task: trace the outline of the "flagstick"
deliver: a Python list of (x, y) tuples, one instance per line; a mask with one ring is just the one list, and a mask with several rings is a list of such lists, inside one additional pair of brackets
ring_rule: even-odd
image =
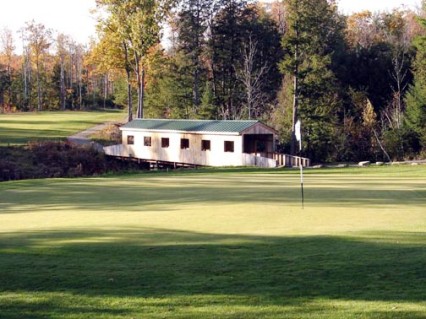
[[(298, 120), (295, 125), (295, 136), (297, 140), (298, 142), (299, 140), (299, 152), (303, 151), (302, 150), (302, 146), (301, 129), (301, 124), (300, 120)], [(301, 185), (302, 205), (302, 209), (304, 209), (304, 190), (303, 171), (303, 162), (300, 156), (299, 157), (300, 175), (301, 181)]]
[(303, 168), (302, 161), (300, 161), (300, 169), (301, 185), (302, 202), (302, 209), (304, 209), (304, 187), (303, 172)]

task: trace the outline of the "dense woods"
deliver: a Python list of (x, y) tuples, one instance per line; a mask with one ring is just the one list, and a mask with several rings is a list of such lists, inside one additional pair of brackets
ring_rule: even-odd
[[(95, 108), (120, 107), (127, 108), (129, 119), (136, 117), (216, 119), (259, 119), (280, 130), (281, 151), (298, 154), (294, 137), (294, 123), (298, 119), (302, 120), (303, 142), (303, 155), (317, 162), (372, 160), (385, 161), (426, 157), (426, 2), (418, 12), (402, 9), (389, 12), (360, 12), (345, 16), (339, 12), (335, 0), (286, 0), (267, 4), (242, 0), (96, 0), (99, 14), (98, 40), (86, 45), (79, 44), (67, 35), (57, 34), (42, 24), (32, 21), (23, 26), (18, 37), (6, 29), (0, 30), (0, 108), (2, 112), (54, 110), (77, 110)], [(16, 51), (16, 41), (20, 41), (21, 52)]]

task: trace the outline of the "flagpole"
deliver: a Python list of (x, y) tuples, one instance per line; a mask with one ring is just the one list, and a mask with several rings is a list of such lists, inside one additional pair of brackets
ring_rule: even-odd
[(304, 185), (303, 170), (303, 166), (301, 158), (300, 160), (300, 169), (301, 185), (302, 202), (302, 209), (304, 209)]
[[(304, 209), (304, 187), (303, 168), (303, 162), (300, 156), (299, 157), (300, 176), (301, 186), (301, 193), (302, 205), (302, 209)], [(301, 128), (301, 124), (300, 120), (298, 120), (295, 126), (295, 132), (296, 138), (299, 142), (299, 150), (301, 153), (302, 149)]]

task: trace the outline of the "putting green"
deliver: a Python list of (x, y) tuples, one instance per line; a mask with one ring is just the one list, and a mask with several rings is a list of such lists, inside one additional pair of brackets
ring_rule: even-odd
[(3, 318), (31, 317), (36, 318), (375, 318), (426, 318), (426, 248), (426, 171), (424, 166), (307, 171), (305, 182), (306, 207), (301, 209), (298, 171), (237, 169), (174, 173), (155, 173), (99, 178), (19, 181), (0, 183), (0, 306)]

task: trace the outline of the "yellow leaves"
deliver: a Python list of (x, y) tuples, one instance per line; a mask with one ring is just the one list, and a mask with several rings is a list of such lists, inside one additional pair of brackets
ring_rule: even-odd
[(370, 100), (368, 99), (366, 99), (366, 103), (363, 110), (362, 115), (363, 120), (363, 124), (365, 127), (372, 128), (375, 126), (377, 116), (375, 112), (372, 104)]
[(380, 42), (388, 42), (391, 38), (398, 39), (402, 38), (404, 36), (409, 36), (410, 29), (414, 28), (412, 16), (413, 12), (398, 9), (391, 12), (373, 13), (369, 11), (364, 11), (350, 15), (347, 19), (346, 38), (351, 47), (359, 46), (365, 48), (371, 47), (371, 46)]

